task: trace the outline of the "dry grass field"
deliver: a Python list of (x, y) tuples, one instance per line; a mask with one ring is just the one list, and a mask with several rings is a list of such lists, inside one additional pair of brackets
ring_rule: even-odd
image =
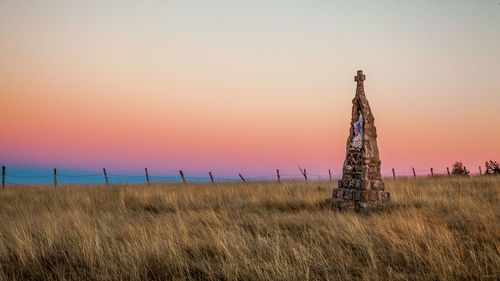
[(500, 177), (437, 178), (386, 180), (387, 189), (392, 195), (393, 205), (389, 209), (361, 214), (350, 211), (332, 212), (322, 204), (330, 195), (335, 183), (259, 183), (185, 186), (179, 185), (92, 187), (10, 187), (0, 191), (0, 280), (280, 280), (500, 280)]

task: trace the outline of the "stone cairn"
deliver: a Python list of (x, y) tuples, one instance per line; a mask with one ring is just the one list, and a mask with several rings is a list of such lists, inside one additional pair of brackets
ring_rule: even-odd
[(327, 199), (333, 208), (341, 209), (351, 207), (358, 211), (362, 211), (368, 208), (387, 206), (390, 202), (390, 193), (384, 191), (385, 187), (381, 178), (379, 153), (376, 140), (377, 135), (373, 116), (364, 92), (364, 84), (365, 76), (360, 69), (354, 79), (357, 83), (356, 94), (353, 100), (351, 127), (349, 136), (347, 140), (346, 157), (343, 166), (343, 172), (341, 180), (338, 181), (338, 188), (333, 190), (333, 198)]

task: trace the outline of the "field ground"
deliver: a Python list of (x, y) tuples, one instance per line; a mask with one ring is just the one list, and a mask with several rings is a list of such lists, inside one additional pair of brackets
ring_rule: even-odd
[(0, 280), (156, 280), (179, 279), (204, 280), (460, 280), (500, 280), (500, 177), (434, 178), (386, 180), (387, 189), (391, 194), (393, 205), (390, 209), (362, 214), (350, 211), (332, 212), (322, 204), (331, 193), (335, 183), (259, 183), (185, 186), (179, 185), (92, 187), (69, 186), (60, 188), (27, 187), (0, 189)]

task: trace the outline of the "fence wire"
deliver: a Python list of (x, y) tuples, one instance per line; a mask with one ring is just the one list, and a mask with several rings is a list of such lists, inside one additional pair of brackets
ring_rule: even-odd
[[(185, 181), (191, 183), (209, 183), (213, 180), (209, 176), (189, 175), (155, 175), (150, 173), (146, 174), (122, 174), (108, 173), (70, 174), (66, 173), (58, 174), (29, 174), (9, 173), (7, 168), (7, 172), (3, 176), (2, 185), (9, 185), (44, 184), (50, 184), (51, 178), (56, 177), (59, 183), (63, 184), (67, 183), (76, 184), (105, 184), (108, 182), (112, 184), (129, 183), (146, 183), (148, 179), (153, 183), (160, 183), (164, 182), (175, 183), (181, 183)], [(302, 180), (315, 181), (335, 181), (342, 177), (342, 173), (320, 174), (307, 172), (304, 174), (279, 174), (278, 180), (278, 174), (256, 175), (248, 176), (242, 173), (234, 177), (220, 177), (212, 176), (215, 183), (222, 182), (226, 183), (231, 182), (242, 182), (241, 176), (246, 182), (251, 181), (257, 182), (264, 181)], [(438, 176), (449, 175), (450, 171), (447, 169), (424, 169), (396, 170), (380, 172), (384, 178), (400, 177), (433, 176)], [(72, 179), (83, 179), (79, 182)], [(90, 179), (86, 182), (82, 182), (84, 179)], [(39, 183), (44, 180), (46, 183)], [(66, 181), (71, 179), (71, 183)]]

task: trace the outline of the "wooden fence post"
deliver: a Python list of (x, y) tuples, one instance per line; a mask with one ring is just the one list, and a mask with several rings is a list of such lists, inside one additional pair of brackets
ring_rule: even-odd
[(430, 168), (431, 173), (431, 177), (433, 177), (434, 176), (433, 169), (434, 168)]
[(396, 179), (395, 172), (394, 168), (392, 168), (393, 177), (394, 181)]
[(279, 169), (276, 170), (277, 174), (277, 180), (279, 184), (280, 182), (280, 176)]
[(452, 176), (450, 174), (449, 167), (447, 167), (447, 172), (448, 176)]
[(414, 167), (412, 167), (412, 168), (414, 179), (416, 179), (416, 175)]
[(305, 182), (307, 182), (307, 173), (305, 168), (303, 169), (300, 168), (300, 166), (298, 167), (305, 179)]
[(239, 175), (239, 176), (243, 182), (247, 182), (246, 181), (244, 178), (241, 174), (240, 172)]
[(2, 166), (2, 189), (5, 188), (5, 181), (6, 167), (4, 166)]
[(183, 183), (184, 184), (186, 184), (186, 181), (182, 170), (179, 170), (179, 172), (181, 176)]
[(104, 177), (105, 177), (106, 184), (109, 188), (109, 183), (107, 175), (106, 170), (107, 169), (103, 168)]
[(213, 176), (211, 172), (209, 172), (210, 179), (212, 184), (216, 184), (215, 183)]
[(54, 170), (54, 187), (57, 187), (57, 172), (55, 167)]
[(148, 173), (148, 169), (146, 167), (145, 169), (145, 173), (148, 187), (150, 184), (150, 182)]
[(328, 169), (329, 175), (329, 179), (331, 183), (332, 181), (332, 176), (331, 171), (332, 170)]
[(482, 175), (482, 170), (480, 165), (479, 168), (480, 175)]

